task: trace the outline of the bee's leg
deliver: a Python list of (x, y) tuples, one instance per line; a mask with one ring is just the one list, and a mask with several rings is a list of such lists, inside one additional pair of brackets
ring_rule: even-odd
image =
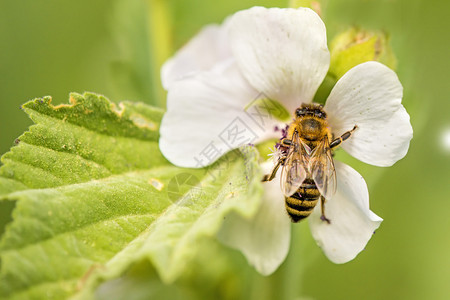
[(350, 130), (344, 133), (339, 137), (330, 142), (330, 148), (332, 149), (336, 147), (342, 143), (344, 141), (348, 139), (351, 135), (358, 127), (355, 125), (352, 130)]
[(285, 138), (280, 142), (283, 144), (287, 146), (291, 145), (292, 144), (292, 140)]
[(325, 214), (325, 199), (321, 194), (320, 198), (321, 196), (321, 215), (320, 219), (323, 221), (325, 221), (329, 224), (331, 224), (331, 220), (326, 217)]
[[(285, 157), (280, 157), (278, 160), (277, 164), (276, 164), (271, 173), (272, 174), (266, 174), (263, 178), (263, 182), (267, 181), (271, 181), (276, 175), (278, 169), (285, 159)], [(284, 138), (281, 142), (284, 146), (288, 146), (292, 144), (292, 142), (290, 139)]]
[(283, 160), (284, 159), (280, 158), (275, 166), (272, 171), (271, 174), (265, 174), (262, 180), (263, 182), (266, 181), (271, 181), (276, 175), (277, 171), (279, 168)]

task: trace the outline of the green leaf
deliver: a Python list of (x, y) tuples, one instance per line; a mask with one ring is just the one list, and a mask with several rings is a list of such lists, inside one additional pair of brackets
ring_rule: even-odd
[(175, 283), (163, 284), (157, 277), (153, 267), (146, 261), (138, 262), (118, 278), (102, 283), (96, 291), (95, 295), (82, 295), (82, 299), (112, 300), (131, 299), (180, 299), (187, 300), (210, 299), (249, 299), (247, 291), (252, 289), (261, 290), (256, 280), (249, 283), (248, 277), (252, 276), (257, 278), (261, 276), (250, 266), (246, 262), (245, 258), (238, 252), (226, 247), (212, 239), (204, 239), (201, 243), (201, 250), (197, 254), (189, 268)]
[(75, 296), (81, 299), (92, 296), (100, 282), (118, 277), (137, 261), (149, 260), (164, 283), (173, 282), (188, 268), (190, 261), (200, 250), (200, 240), (214, 238), (228, 212), (235, 211), (250, 218), (257, 210), (262, 190), (257, 150), (249, 147), (231, 152), (208, 169), (182, 169), (169, 164), (158, 149), (159, 125), (163, 111), (141, 104), (126, 102), (115, 105), (102, 96), (87, 93), (71, 95), (70, 104), (53, 106), (49, 97), (30, 101), (22, 107), (36, 124), (20, 137), (18, 145), (2, 157), (3, 165), (0, 169), (0, 203), (12, 211), (0, 241), (0, 297), (11, 299), (35, 298), (60, 299)]

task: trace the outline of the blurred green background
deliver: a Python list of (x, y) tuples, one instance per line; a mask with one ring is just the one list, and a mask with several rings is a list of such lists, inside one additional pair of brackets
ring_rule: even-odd
[[(383, 29), (391, 35), (391, 44), (398, 59), (398, 74), (404, 86), (404, 104), (410, 114), (415, 134), (408, 155), (391, 168), (382, 169), (351, 161), (352, 166), (367, 179), (371, 198), (371, 209), (385, 220), (364, 251), (353, 261), (344, 265), (334, 265), (325, 258), (310, 236), (306, 223), (294, 226), (293, 241), (289, 257), (276, 273), (268, 277), (262, 277), (248, 267), (240, 254), (213, 243), (209, 246), (217, 257), (222, 253), (216, 264), (208, 267), (215, 275), (200, 271), (185, 275), (187, 279), (168, 287), (162, 286), (146, 263), (131, 270), (122, 282), (100, 289), (99, 296), (127, 294), (128, 299), (145, 299), (149, 296), (179, 298), (239, 296), (243, 299), (450, 299), (450, 87), (448, 83), (450, 66), (449, 54), (450, 1), (392, 0), (334, 0), (321, 2), (329, 38), (353, 25), (369, 29)], [(55, 104), (67, 102), (69, 92), (91, 91), (103, 94), (114, 101), (126, 100), (143, 101), (150, 104), (163, 105), (163, 93), (159, 84), (158, 69), (164, 59), (189, 39), (205, 24), (222, 21), (224, 17), (238, 10), (256, 5), (271, 6), (286, 5), (286, 1), (259, 1), (239, 0), (223, 1), (179, 0), (157, 1), (56, 0), (10, 1), (0, 0), (0, 150), (3, 154), (13, 145), (16, 138), (32, 123), (20, 109), (21, 104), (32, 98), (51, 95)], [(227, 268), (219, 264), (227, 261)]]

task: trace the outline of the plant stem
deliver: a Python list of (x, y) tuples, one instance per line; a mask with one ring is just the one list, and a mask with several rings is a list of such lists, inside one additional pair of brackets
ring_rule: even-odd
[(165, 107), (166, 103), (166, 93), (160, 83), (160, 68), (173, 52), (172, 35), (172, 28), (171, 15), (168, 2), (164, 0), (148, 0), (148, 27), (149, 39), (153, 54), (151, 59), (153, 67), (152, 70), (153, 75), (152, 77), (154, 82), (152, 84), (157, 98), (157, 102), (160, 107)]

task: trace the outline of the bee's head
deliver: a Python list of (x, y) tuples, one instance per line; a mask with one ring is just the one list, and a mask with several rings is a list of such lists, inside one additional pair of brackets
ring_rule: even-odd
[(316, 118), (326, 119), (327, 116), (325, 111), (323, 109), (323, 105), (314, 103), (309, 104), (305, 104), (303, 103), (300, 107), (296, 109), (296, 113), (295, 111), (297, 117), (303, 117), (308, 115), (318, 117)]

